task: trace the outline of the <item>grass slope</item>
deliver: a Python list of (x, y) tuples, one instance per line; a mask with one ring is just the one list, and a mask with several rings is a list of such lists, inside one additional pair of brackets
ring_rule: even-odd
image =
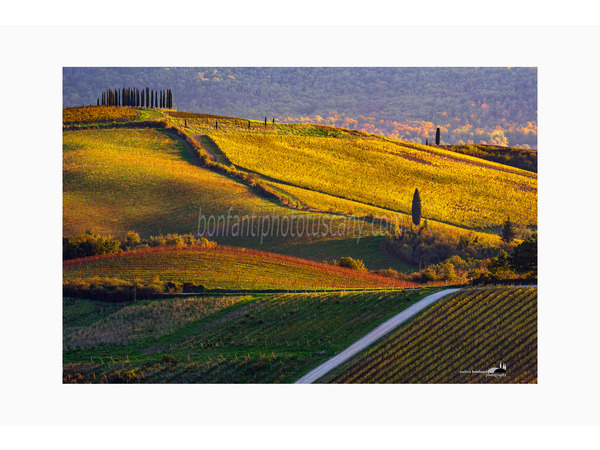
[(227, 297), (202, 297), (148, 301), (107, 308), (99, 303), (86, 300), (64, 299), (66, 316), (63, 325), (64, 358), (63, 371), (64, 382), (95, 383), (117, 382), (178, 383), (269, 383), (292, 382), (341, 350), (381, 323), (433, 291), (428, 290), (367, 293), (291, 294)]
[[(505, 288), (463, 290), (444, 298), (411, 321), (321, 380), (327, 383), (537, 383), (537, 288)], [(485, 371), (502, 363), (507, 363), (506, 377), (491, 377), (471, 371)]]
[(109, 277), (124, 280), (135, 280), (150, 281), (157, 277), (163, 281), (175, 281), (200, 284), (210, 289), (311, 289), (327, 287), (334, 288), (369, 287), (401, 287), (408, 284), (401, 281), (368, 273), (277, 254), (239, 248), (219, 246), (215, 248), (202, 248), (198, 247), (182, 248), (164, 247), (65, 261), (63, 265), (63, 280), (68, 281), (98, 277)]
[(273, 187), (280, 192), (287, 192), (299, 204), (322, 210), (333, 210), (350, 213), (379, 215), (381, 210), (409, 214), (413, 190), (417, 186), (422, 193), (424, 216), (429, 219), (461, 227), (496, 232), (507, 216), (520, 223), (535, 227), (537, 223), (537, 174), (498, 162), (506, 162), (504, 157), (495, 162), (437, 147), (420, 145), (346, 129), (320, 125), (267, 123), (230, 117), (190, 113), (170, 113), (169, 121), (193, 134), (206, 134), (219, 144), (220, 148), (236, 166), (257, 172)]
[[(415, 188), (420, 188), (424, 217), (460, 226), (482, 229), (497, 227), (509, 216), (515, 221), (536, 226), (537, 180), (536, 174), (440, 149), (433, 150), (413, 144), (407, 145), (387, 139), (360, 138), (344, 139), (329, 137), (316, 137), (247, 133), (213, 133), (211, 137), (235, 165), (260, 173), (280, 182), (381, 208), (408, 213)], [(293, 192), (300, 201), (312, 203), (299, 192)]]
[[(250, 188), (223, 175), (192, 165), (184, 148), (175, 140), (155, 129), (99, 129), (68, 131), (63, 132), (63, 235), (70, 236), (83, 233), (88, 229), (98, 233), (123, 237), (127, 231), (134, 230), (145, 236), (176, 232), (180, 233), (197, 232), (200, 207), (205, 216), (267, 214), (273, 216), (301, 216), (298, 212), (257, 196)], [(393, 267), (400, 270), (403, 266), (398, 261), (380, 252), (373, 255), (371, 243), (357, 241), (350, 232), (346, 240), (347, 254), (330, 254), (325, 250), (329, 247), (339, 248), (339, 237), (332, 244), (329, 237), (293, 237), (272, 233), (263, 239), (220, 236), (213, 238), (220, 243), (276, 251), (276, 247), (299, 248), (306, 242), (320, 242), (324, 257), (317, 261), (346, 255), (362, 259), (370, 269)], [(339, 224), (343, 217), (334, 218), (334, 224)], [(322, 219), (330, 219), (327, 215), (315, 214)]]
[(196, 231), (200, 207), (207, 214), (226, 214), (229, 208), (245, 213), (276, 206), (270, 202), (257, 197), (245, 186), (226, 177), (192, 165), (187, 158), (187, 153), (169, 137), (154, 129), (106, 129), (102, 130), (66, 131), (63, 135), (63, 172), (64, 234), (68, 236), (81, 233), (90, 228), (95, 232), (122, 236), (129, 230), (135, 230), (145, 235), (172, 232), (186, 233)]
[[(206, 215), (238, 215), (267, 214), (281, 217), (292, 214), (298, 216), (306, 213), (285, 207), (259, 196), (249, 187), (223, 175), (193, 165), (183, 146), (169, 136), (155, 129), (91, 129), (63, 131), (63, 235), (70, 236), (89, 231), (123, 237), (128, 230), (135, 230), (144, 236), (174, 232), (185, 233), (197, 231), (199, 209)], [(224, 245), (241, 246), (321, 261), (346, 256), (362, 259), (370, 270), (390, 268), (403, 271), (415, 269), (381, 251), (382, 237), (362, 234), (360, 241), (354, 232), (347, 231), (344, 236), (281, 236), (272, 233), (263, 239), (219, 235), (210, 238)], [(253, 134), (258, 139), (311, 139), (317, 142), (366, 142), (391, 142), (354, 131), (322, 126), (297, 124), (269, 124), (265, 132), (264, 124), (251, 122), (252, 130), (241, 133), (248, 121), (234, 118), (200, 118), (195, 114), (178, 113), (192, 118), (168, 118), (177, 125), (184, 126), (187, 122), (190, 134), (211, 134), (208, 126), (218, 119), (219, 129), (229, 130), (225, 138), (243, 142), (243, 135)], [(308, 188), (295, 186), (289, 182), (278, 182), (267, 178), (267, 182), (277, 190), (296, 200), (298, 205), (312, 209), (311, 214), (322, 219), (332, 218), (317, 211), (342, 211), (349, 214), (396, 217), (400, 224), (410, 224), (410, 216), (379, 207), (370, 195), (360, 201), (345, 198), (353, 189), (347, 179), (334, 181), (333, 188), (342, 190), (340, 195), (320, 192), (320, 179), (312, 180), (317, 184)], [(429, 228), (440, 233), (458, 235), (473, 233), (468, 227), (457, 227), (429, 219)], [(482, 160), (426, 146), (426, 153), (444, 159), (448, 153), (470, 164), (481, 164)], [(499, 235), (475, 232), (479, 241), (495, 245), (499, 243)], [(425, 216), (432, 200), (422, 193)], [(338, 213), (333, 213), (336, 229), (345, 218)], [(319, 156), (309, 162), (319, 168)], [(513, 176), (518, 176), (521, 171), (496, 164), (514, 171)], [(140, 110), (143, 115), (156, 112), (152, 110)], [(364, 231), (372, 228), (369, 220)], [(535, 193), (531, 193), (533, 203), (535, 208)], [(261, 132), (254, 126), (263, 125)], [(411, 198), (404, 202), (410, 206)], [(463, 189), (458, 183), (454, 188)]]

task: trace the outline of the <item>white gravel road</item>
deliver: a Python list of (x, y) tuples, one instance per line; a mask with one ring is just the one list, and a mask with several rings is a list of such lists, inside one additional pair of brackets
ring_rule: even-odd
[(430, 295), (409, 307), (377, 327), (360, 339), (338, 354), (300, 378), (294, 384), (308, 384), (313, 383), (338, 366), (346, 361), (396, 328), (401, 324), (416, 314), (437, 301), (443, 297), (461, 289), (456, 288), (452, 289), (447, 289)]

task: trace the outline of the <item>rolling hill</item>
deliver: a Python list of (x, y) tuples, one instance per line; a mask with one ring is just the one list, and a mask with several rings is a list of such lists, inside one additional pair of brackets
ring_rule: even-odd
[[(68, 237), (83, 233), (87, 230), (102, 234), (122, 237), (131, 229), (145, 236), (173, 233), (197, 233), (200, 211), (205, 217), (233, 215), (244, 216), (261, 215), (289, 217), (291, 223), (298, 223), (302, 212), (285, 207), (271, 200), (260, 197), (248, 186), (226, 176), (192, 164), (188, 154), (181, 144), (170, 136), (155, 129), (102, 129), (68, 130), (63, 133), (63, 235)], [(317, 261), (348, 256), (362, 258), (370, 269), (393, 267), (404, 270), (408, 267), (375, 248), (381, 243), (382, 237), (365, 236), (361, 243), (351, 231), (338, 236), (325, 236), (323, 231), (319, 236), (295, 235), (273, 232), (261, 239), (239, 233), (236, 237), (222, 234), (210, 238), (222, 244), (276, 251), (292, 255), (305, 243), (313, 245), (318, 242), (322, 251), (314, 256)], [(316, 213), (312, 215), (320, 223), (327, 222), (336, 226), (345, 221), (344, 217)], [(256, 234), (260, 231), (256, 222), (251, 231)]]
[(186, 113), (169, 113), (174, 124), (181, 126), (192, 134), (206, 134), (218, 145), (220, 149), (237, 168), (255, 172), (271, 185), (292, 195), (302, 203), (320, 210), (335, 210), (346, 213), (356, 212), (379, 215), (384, 211), (390, 214), (410, 214), (411, 199), (415, 188), (419, 188), (423, 199), (423, 214), (428, 220), (471, 229), (497, 229), (509, 215), (517, 222), (533, 227), (537, 227), (537, 174), (528, 171), (437, 147), (414, 144), (380, 137), (345, 129), (314, 125), (261, 123), (234, 118)]
[[(287, 139), (300, 139), (297, 144), (306, 145), (314, 140), (315, 145), (325, 145), (324, 155), (311, 157), (306, 147), (302, 151), (305, 156), (289, 163), (298, 170), (282, 169), (282, 173), (270, 172), (268, 162), (254, 169), (271, 189), (297, 201), (302, 210), (290, 208), (273, 199), (263, 197), (248, 185), (226, 175), (193, 164), (183, 144), (171, 135), (155, 128), (111, 128), (110, 123), (81, 129), (66, 129), (63, 134), (63, 235), (72, 236), (88, 231), (121, 237), (129, 230), (134, 230), (145, 236), (174, 232), (183, 233), (196, 232), (199, 212), (206, 216), (267, 214), (282, 217), (286, 215), (297, 221), (308, 212), (320, 221), (330, 220), (337, 230), (350, 214), (368, 215), (365, 230), (377, 229), (378, 224), (368, 217), (395, 217), (401, 226), (410, 226), (410, 217), (399, 195), (391, 197), (395, 203), (378, 205), (377, 195), (365, 195), (374, 179), (360, 174), (364, 171), (358, 166), (361, 146), (386, 146), (399, 147), (400, 144), (354, 131), (313, 125), (269, 124), (264, 133), (264, 123), (249, 122), (242, 119), (143, 109), (135, 120), (159, 114), (190, 134), (205, 133), (224, 144), (223, 158), (237, 158), (228, 153), (230, 143), (263, 142), (265, 146), (261, 151), (275, 162), (281, 153), (280, 143)], [(410, 271), (415, 269), (382, 251), (383, 237), (362, 233), (360, 241), (355, 231), (346, 230), (341, 235), (283, 236), (273, 233), (261, 239), (221, 234), (212, 238), (221, 244), (247, 247), (320, 261), (349, 256), (364, 260), (368, 268), (373, 270), (391, 267), (397, 270)], [(348, 163), (345, 179), (315, 174), (314, 181), (304, 186), (294, 186), (294, 173), (300, 174), (312, 170), (323, 171), (332, 152), (345, 143)], [(500, 240), (496, 234), (475, 232), (462, 222), (456, 226), (428, 218), (429, 202), (425, 196), (424, 211), (430, 229), (446, 234), (475, 236), (481, 242), (497, 245)], [(506, 168), (508, 175), (531, 191), (536, 184), (535, 173), (526, 178), (518, 169)], [(457, 155), (464, 160), (476, 160), (486, 177), (498, 170), (490, 163), (467, 156)], [(447, 179), (440, 186), (453, 190), (465, 191), (461, 179), (451, 184)], [(499, 218), (503, 212), (498, 201), (485, 207)], [(444, 150), (429, 149), (422, 154), (435, 154), (437, 159), (444, 160)], [(83, 126), (87, 117), (99, 116), (82, 110), (82, 120), (76, 126)], [(368, 165), (375, 171), (384, 162), (374, 158)], [(115, 120), (120, 121), (124, 115), (118, 108), (112, 112)], [(276, 180), (265, 173), (272, 173), (292, 181)], [(219, 134), (208, 131), (218, 121)], [(257, 146), (248, 145), (248, 156), (257, 150)], [(391, 176), (375, 184), (382, 185), (394, 180)], [(529, 201), (535, 202), (535, 193), (527, 191)], [(392, 208), (401, 205), (404, 213)], [(379, 187), (374, 192), (385, 194)]]
[[(124, 252), (63, 261), (64, 313), (63, 382), (289, 382), (327, 359), (385, 320), (437, 288), (405, 290), (416, 285), (390, 270), (384, 275), (322, 263), (345, 256), (363, 260), (369, 270), (392, 268), (405, 272), (425, 269), (412, 279), (444, 284), (457, 279), (454, 269), (460, 267), (462, 279), (486, 268), (484, 263), (505, 247), (497, 233), (507, 216), (531, 229), (537, 229), (537, 173), (432, 146), (422, 146), (347, 129), (315, 125), (269, 123), (229, 117), (144, 108), (97, 110), (92, 107), (68, 112), (63, 127), (63, 237), (77, 236), (87, 231), (124, 238), (131, 229), (147, 237), (170, 233), (191, 233), (214, 226), (205, 236), (218, 244), (138, 248), (115, 242)], [(464, 290), (433, 306), (323, 381), (328, 382), (479, 382), (455, 373), (458, 367), (488, 365), (480, 350), (495, 363), (504, 357), (518, 382), (537, 381), (536, 312), (537, 290), (504, 289)], [(162, 297), (163, 289), (145, 297), (136, 296), (139, 283), (149, 290), (155, 284), (177, 292), (172, 286), (188, 283), (196, 294), (190, 297)], [(411, 199), (415, 188), (420, 189), (426, 226), (411, 225)], [(76, 298), (78, 286), (107, 291), (122, 289), (125, 296)], [(374, 288), (380, 292), (347, 292)], [(138, 242), (140, 246), (156, 245), (149, 241)], [(430, 259), (412, 259), (416, 253)], [(198, 297), (204, 288), (214, 291)], [(272, 289), (289, 292), (265, 294)], [(280, 234), (285, 220), (288, 232)], [(383, 215), (399, 222), (380, 220)], [(357, 232), (357, 222), (367, 227)]]
[(261, 290), (266, 289), (283, 289), (294, 290), (299, 289), (383, 287), (401, 287), (414, 284), (369, 273), (282, 255), (235, 247), (219, 246), (215, 248), (190, 247), (186, 248), (160, 247), (114, 254), (70, 260), (63, 262), (63, 280), (68, 281), (98, 277), (106, 277), (128, 280), (150, 281), (157, 277), (164, 281), (188, 282), (202, 285), (209, 289)]

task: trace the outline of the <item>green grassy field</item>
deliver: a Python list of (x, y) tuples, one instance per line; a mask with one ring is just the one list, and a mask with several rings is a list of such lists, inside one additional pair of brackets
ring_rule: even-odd
[(434, 290), (424, 290), (368, 293), (290, 294), (221, 297), (198, 297), (158, 300), (109, 306), (88, 300), (65, 299), (63, 370), (64, 382), (93, 383), (117, 382), (178, 383), (272, 383), (291, 382), (343, 349), (379, 324)]
[[(537, 383), (537, 288), (498, 288), (462, 290), (443, 299), (377, 343), (319, 381), (323, 383)], [(486, 371), (493, 367), (498, 367), (501, 362), (506, 363), (506, 375), (502, 377), (487, 376), (473, 371)]]
[(71, 260), (63, 262), (63, 280), (90, 279), (97, 277), (106, 277), (128, 280), (152, 281), (156, 276), (162, 281), (186, 282), (203, 285), (207, 289), (263, 290), (268, 289), (284, 289), (357, 288), (403, 287), (411, 284), (396, 279), (380, 276), (367, 272), (349, 269), (287, 256), (234, 247), (220, 247), (213, 248), (175, 248), (171, 247), (153, 248), (110, 255)]

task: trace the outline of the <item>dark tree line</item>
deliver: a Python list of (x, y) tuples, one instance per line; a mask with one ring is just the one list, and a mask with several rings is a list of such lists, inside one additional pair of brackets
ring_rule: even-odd
[(122, 106), (139, 107), (160, 108), (173, 109), (173, 97), (171, 89), (156, 91), (147, 87), (145, 89), (133, 88), (127, 88), (123, 87), (122, 89), (108, 89), (102, 93), (100, 98), (97, 99), (97, 106)]

